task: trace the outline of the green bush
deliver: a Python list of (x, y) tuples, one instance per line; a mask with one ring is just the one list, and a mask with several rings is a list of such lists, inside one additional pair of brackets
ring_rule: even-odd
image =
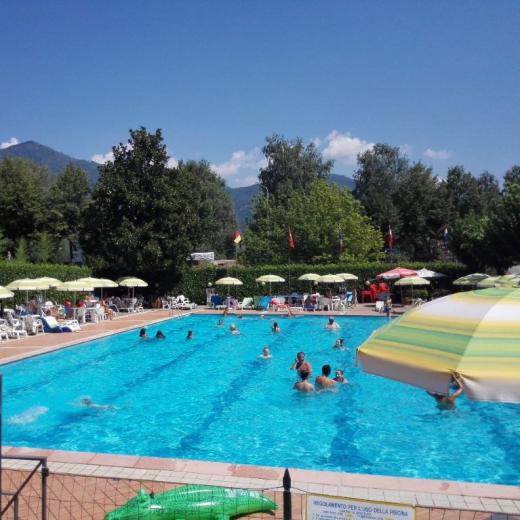
[[(90, 276), (91, 272), (90, 268), (70, 265), (56, 264), (37, 264), (26, 262), (0, 260), (0, 285), (4, 286), (15, 280), (23, 278), (53, 277), (63, 281), (67, 281)], [(62, 301), (68, 293), (51, 290), (47, 292), (47, 299)], [(15, 303), (24, 302), (26, 297), (25, 291), (15, 291)]]
[[(227, 287), (214, 286), (214, 282), (221, 277), (229, 276), (239, 278), (244, 284), (240, 286), (231, 287), (230, 293), (241, 299), (247, 296), (260, 295), (268, 292), (268, 283), (264, 287), (254, 280), (258, 277), (265, 274), (276, 274), (284, 277), (287, 282), (272, 284), (272, 293), (304, 292), (310, 288), (310, 282), (301, 282), (296, 279), (303, 274), (311, 272), (321, 274), (346, 272), (354, 274), (359, 278), (357, 282), (348, 282), (350, 288), (354, 286), (360, 291), (365, 285), (365, 281), (373, 280), (377, 274), (395, 268), (396, 263), (372, 263), (315, 265), (298, 264), (268, 265), (246, 267), (240, 266), (225, 268), (210, 266), (204, 266), (188, 269), (183, 272), (180, 282), (173, 292), (177, 294), (183, 294), (198, 303), (205, 303), (205, 290), (211, 282), (217, 294), (225, 295)], [(448, 262), (416, 263), (411, 262), (401, 266), (416, 269), (426, 268), (446, 275), (446, 277), (438, 279), (432, 282), (432, 287), (449, 289), (453, 280), (467, 273), (466, 265)]]

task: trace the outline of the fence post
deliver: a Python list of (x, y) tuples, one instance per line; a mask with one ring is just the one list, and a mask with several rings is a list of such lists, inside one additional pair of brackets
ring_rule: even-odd
[(288, 468), (286, 468), (283, 478), (283, 486), (284, 490), (283, 493), (283, 520), (292, 520), (292, 508), (291, 485), (291, 479)]
[(41, 475), (42, 481), (41, 479), (42, 488), (41, 492), (42, 498), (42, 520), (47, 520), (47, 479), (49, 475), (49, 470), (47, 464), (47, 460), (45, 457), (42, 462)]

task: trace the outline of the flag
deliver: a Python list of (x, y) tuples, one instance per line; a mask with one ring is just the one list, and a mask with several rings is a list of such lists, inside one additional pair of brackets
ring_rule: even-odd
[(240, 231), (238, 230), (236, 231), (235, 231), (233, 240), (236, 245), (238, 245), (241, 241), (242, 240)]
[(392, 231), (390, 226), (389, 225), (386, 240), (388, 249), (391, 250), (393, 246), (393, 236)]
[(344, 249), (344, 235), (340, 230), (339, 235), (339, 249), (340, 253), (342, 253)]
[(288, 232), (288, 234), (289, 248), (294, 250), (295, 246), (291, 230), (289, 227)]
[(447, 247), (448, 241), (448, 230), (447, 226), (446, 226), (443, 233), (443, 239), (444, 245), (446, 245)]

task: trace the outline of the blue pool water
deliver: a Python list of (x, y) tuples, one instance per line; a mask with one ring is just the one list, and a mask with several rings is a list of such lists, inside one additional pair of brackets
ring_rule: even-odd
[[(228, 316), (225, 327), (216, 327), (218, 316), (195, 316), (169, 321), (148, 328), (151, 336), (160, 328), (168, 338), (163, 341), (138, 339), (136, 330), (3, 367), (5, 391), (4, 404), (5, 445), (183, 458), (428, 478), (436, 478), (519, 485), (520, 481), (520, 406), (470, 402), (462, 396), (455, 411), (441, 411), (424, 391), (364, 373), (354, 364), (355, 350), (371, 332), (386, 323), (386, 318), (339, 317), (341, 332), (325, 331), (326, 317), (278, 318), (282, 333), (275, 335), (270, 330), (273, 317), (246, 316), (241, 320)], [(350, 383), (337, 392), (303, 396), (291, 389), (296, 375), (289, 368), (298, 350), (304, 350), (316, 376), (322, 364), (330, 363), (333, 369), (343, 368)], [(115, 405), (116, 410), (99, 411), (80, 406), (82, 396), (90, 396), (95, 403)], [(336, 352), (332, 347), (337, 337), (345, 337), (349, 350)], [(257, 359), (264, 345), (271, 346), (272, 360)], [(243, 334), (232, 337), (227, 330), (231, 323), (236, 323)], [(194, 331), (193, 341), (184, 341), (188, 329)]]

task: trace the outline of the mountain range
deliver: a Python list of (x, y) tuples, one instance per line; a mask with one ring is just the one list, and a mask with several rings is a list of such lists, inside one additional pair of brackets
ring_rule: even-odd
[[(49, 171), (57, 175), (61, 173), (70, 162), (85, 171), (92, 185), (97, 181), (99, 174), (98, 167), (100, 165), (94, 162), (80, 159), (76, 159), (34, 141), (26, 141), (0, 150), (0, 160), (9, 157), (17, 157), (30, 160), (40, 166), (47, 167)], [(226, 187), (226, 189), (232, 199), (238, 224), (240, 228), (244, 228), (251, 208), (251, 203), (259, 188), (258, 183), (250, 186), (234, 188)], [(329, 177), (329, 182), (350, 189), (354, 189), (355, 185), (355, 181), (348, 177), (332, 173)]]

